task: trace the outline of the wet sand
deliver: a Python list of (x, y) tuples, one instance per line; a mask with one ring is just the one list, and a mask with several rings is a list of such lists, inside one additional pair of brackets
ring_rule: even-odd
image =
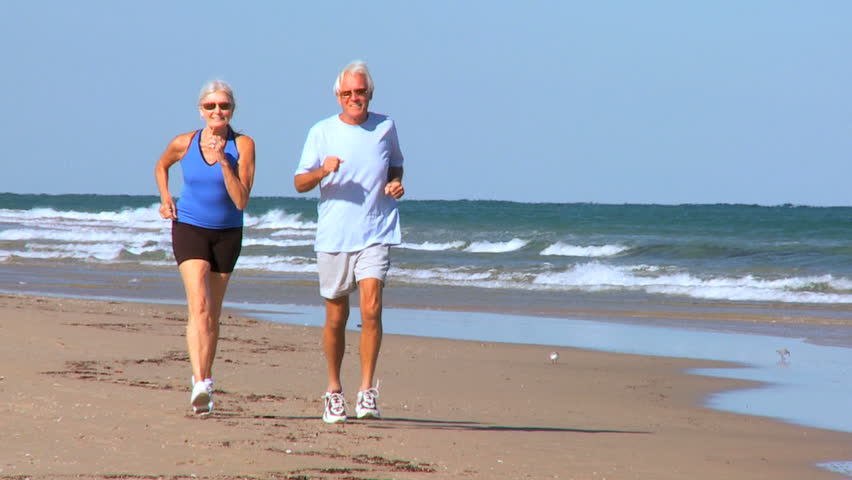
[[(215, 370), (215, 414), (205, 420), (191, 416), (189, 405), (189, 364), (184, 342), (185, 314), (183, 306), (6, 295), (0, 297), (0, 416), (5, 436), (0, 447), (0, 478), (112, 478), (441, 479), (448, 478), (521, 479), (836, 479), (843, 476), (817, 468), (816, 463), (852, 459), (852, 435), (712, 410), (699, 406), (708, 393), (748, 385), (743, 381), (686, 375), (685, 368), (725, 366), (720, 363), (559, 348), (559, 362), (550, 363), (548, 346), (461, 341), (386, 335), (380, 362), (382, 420), (326, 425), (319, 419), (326, 377), (317, 328), (256, 321), (232, 309), (225, 312)], [(353, 403), (357, 378), (357, 332), (350, 332), (343, 376), (348, 400)]]

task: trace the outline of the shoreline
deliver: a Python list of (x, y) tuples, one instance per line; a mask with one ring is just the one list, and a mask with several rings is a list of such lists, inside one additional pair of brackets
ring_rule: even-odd
[[(628, 292), (619, 294), (578, 292), (569, 294), (540, 291), (493, 290), (474, 287), (429, 286), (393, 283), (386, 288), (384, 305), (390, 308), (467, 313), (488, 313), (597, 321), (611, 323), (660, 326), (803, 337), (816, 344), (852, 347), (852, 304), (792, 304), (773, 302), (740, 302), (699, 300)], [(185, 299), (177, 272), (152, 268), (140, 272), (136, 270), (91, 268), (82, 272), (76, 267), (19, 265), (0, 273), (0, 294), (127, 300), (141, 302), (164, 302), (182, 305)], [(231, 283), (226, 302), (238, 308), (245, 304), (264, 304), (318, 306), (324, 305), (316, 287), (315, 275), (278, 275), (240, 272)], [(357, 306), (357, 298), (353, 296), (352, 305)]]
[[(258, 321), (235, 307), (226, 307), (217, 364), (217, 413), (206, 421), (188, 415), (186, 374), (189, 370), (182, 333), (185, 323), (182, 305), (77, 299), (20, 295), (1, 295), (3, 369), (0, 392), (10, 442), (0, 455), (0, 479), (24, 474), (32, 478), (106, 478), (113, 474), (177, 476), (194, 474), (202, 478), (358, 478), (521, 478), (756, 479), (844, 478), (815, 465), (852, 460), (851, 435), (703, 408), (701, 401), (712, 393), (755, 384), (747, 381), (700, 376), (686, 373), (699, 368), (730, 368), (729, 363), (604, 352), (560, 347), (560, 362), (552, 365), (541, 356), (542, 346), (387, 335), (380, 363), (384, 420), (376, 422), (352, 421), (341, 427), (324, 425), (320, 419), (324, 369), (317, 328)], [(344, 376), (352, 384), (357, 375), (357, 336), (349, 334)]]
[[(714, 300), (626, 291), (606, 292), (491, 289), (472, 286), (432, 285), (414, 284), (390, 280), (385, 292), (385, 305), (401, 308), (504, 313), (552, 317), (586, 318), (604, 321), (697, 322), (717, 321), (735, 326), (753, 324), (788, 324), (849, 327), (852, 332), (852, 304)], [(178, 304), (186, 301), (177, 269), (164, 267), (116, 264), (108, 268), (96, 265), (86, 266), (53, 262), (36, 262), (23, 264), (7, 264), (0, 276), (0, 292), (16, 294), (128, 298), (141, 301), (171, 299)], [(323, 305), (318, 292), (315, 273), (282, 273), (239, 270), (232, 280), (226, 301), (310, 305)], [(848, 345), (852, 348), (852, 334)]]

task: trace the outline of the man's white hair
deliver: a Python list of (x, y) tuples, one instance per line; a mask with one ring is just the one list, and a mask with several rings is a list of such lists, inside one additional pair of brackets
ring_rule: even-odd
[(363, 75), (365, 78), (367, 86), (367, 94), (369, 98), (372, 98), (374, 88), (374, 84), (366, 62), (360, 60), (356, 60), (347, 65), (338, 75), (334, 84), (334, 92), (336, 96), (340, 90), (340, 85), (345, 74), (353, 75), (358, 74)]

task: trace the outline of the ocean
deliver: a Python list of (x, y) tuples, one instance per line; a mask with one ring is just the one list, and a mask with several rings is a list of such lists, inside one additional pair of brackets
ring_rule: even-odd
[[(393, 249), (389, 286), (437, 288), (441, 292), (462, 288), (488, 296), (500, 293), (523, 297), (535, 294), (535, 302), (559, 304), (579, 297), (612, 303), (625, 298), (669, 302), (768, 302), (791, 306), (852, 304), (852, 207), (721, 205), (629, 205), (522, 203), (495, 201), (430, 201), (404, 200), (400, 202), (404, 243)], [(42, 195), (0, 194), (0, 262), (21, 277), (16, 288), (0, 283), (5, 290), (45, 283), (32, 277), (49, 276), (51, 270), (65, 271), (82, 285), (87, 271), (95, 278), (104, 275), (127, 277), (127, 282), (144, 284), (154, 278), (178, 278), (171, 251), (170, 223), (158, 217), (158, 197), (131, 195)], [(315, 256), (312, 248), (317, 219), (315, 198), (253, 197), (246, 212), (243, 249), (235, 277), (260, 278), (273, 289), (275, 280), (300, 286), (315, 283)], [(275, 298), (270, 292), (262, 300)]]

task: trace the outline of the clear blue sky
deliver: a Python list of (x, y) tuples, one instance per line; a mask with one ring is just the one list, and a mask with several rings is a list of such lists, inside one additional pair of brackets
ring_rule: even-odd
[(371, 110), (391, 115), (397, 122), (406, 165), (408, 199), (494, 199), (522, 201), (624, 203), (726, 203), (852, 205), (852, 1), (749, 0), (693, 1), (490, 1), (246, 2), (100, 1), (30, 0), (3, 3), (0, 26), (4, 62), (0, 84), (5, 95), (0, 123), (5, 172), (0, 178), (0, 191), (22, 193), (156, 194), (152, 167), (173, 135), (202, 127), (196, 108), (198, 90), (205, 81), (218, 76), (232, 83), (239, 103), (233, 125), (256, 140), (258, 152), (254, 195), (295, 196), (291, 178), (309, 126), (339, 110), (331, 89), (337, 71), (354, 58), (368, 61), (377, 84)]

